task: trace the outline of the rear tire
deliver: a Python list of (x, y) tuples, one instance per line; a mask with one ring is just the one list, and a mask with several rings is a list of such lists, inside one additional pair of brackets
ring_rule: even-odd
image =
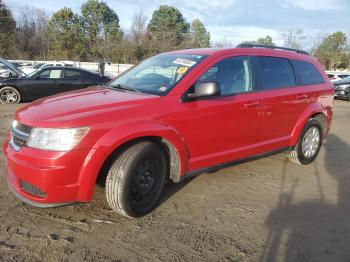
[(168, 166), (165, 153), (159, 145), (153, 142), (145, 141), (132, 146), (124, 151), (115, 161), (112, 165), (108, 173), (106, 181), (106, 195), (107, 201), (111, 208), (119, 214), (123, 216), (132, 218), (142, 216), (150, 212), (154, 207), (160, 197), (166, 181), (167, 171)]
[(297, 164), (307, 165), (313, 162), (317, 156), (319, 152), (322, 145), (323, 135), (323, 131), (321, 123), (315, 119), (310, 119), (305, 126), (300, 136), (297, 144), (291, 152), (287, 156), (289, 160)]
[(9, 86), (6, 86), (0, 89), (0, 103), (5, 104), (16, 104), (20, 102), (21, 100), (21, 96), (17, 89), (13, 87)]

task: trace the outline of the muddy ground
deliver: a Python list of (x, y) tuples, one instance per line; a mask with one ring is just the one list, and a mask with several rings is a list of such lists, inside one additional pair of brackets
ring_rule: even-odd
[[(53, 209), (37, 209), (21, 203), (14, 197), (7, 187), (5, 176), (5, 161), (2, 151), (0, 159), (0, 261), (177, 261), (350, 261), (350, 102), (335, 101), (335, 117), (332, 130), (317, 160), (309, 166), (299, 166), (287, 161), (282, 154), (222, 170), (215, 173), (202, 175), (179, 185), (169, 184), (157, 209), (149, 215), (140, 219), (127, 219), (114, 214), (109, 208), (105, 199), (103, 188), (96, 188), (93, 203)], [(0, 105), (0, 145), (2, 143), (13, 113), (18, 106)]]

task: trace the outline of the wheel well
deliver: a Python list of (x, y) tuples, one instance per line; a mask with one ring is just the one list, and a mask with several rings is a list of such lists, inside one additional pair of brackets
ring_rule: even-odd
[(161, 137), (153, 136), (146, 137), (142, 137), (131, 140), (123, 144), (118, 147), (107, 157), (102, 166), (99, 173), (96, 181), (99, 185), (104, 186), (105, 184), (108, 172), (111, 166), (114, 162), (117, 157), (128, 148), (134, 145), (144, 141), (150, 141), (155, 143), (161, 146), (165, 153), (169, 164), (169, 170), (168, 177), (175, 182), (180, 182), (180, 160), (176, 149), (170, 142), (165, 139)]
[(321, 125), (323, 133), (326, 133), (327, 131), (327, 123), (325, 115), (322, 113), (318, 113), (314, 115), (311, 118), (319, 121)]

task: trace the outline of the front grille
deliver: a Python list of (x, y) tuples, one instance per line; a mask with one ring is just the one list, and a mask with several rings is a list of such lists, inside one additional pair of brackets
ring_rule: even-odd
[(10, 144), (13, 149), (17, 151), (21, 148), (26, 145), (27, 142), (33, 128), (27, 125), (26, 125), (19, 123), (14, 127), (12, 127), (11, 132), (11, 137)]
[(46, 193), (44, 192), (39, 188), (29, 183), (22, 180), (20, 182), (20, 186), (22, 190), (29, 194), (37, 197), (44, 198), (46, 197)]
[(18, 146), (21, 147), (25, 145), (27, 141), (26, 140), (21, 138), (14, 135), (12, 139), (13, 139), (13, 143)]
[(24, 133), (29, 134), (30, 134), (33, 128), (29, 126), (24, 124), (18, 123), (16, 127), (17, 130)]

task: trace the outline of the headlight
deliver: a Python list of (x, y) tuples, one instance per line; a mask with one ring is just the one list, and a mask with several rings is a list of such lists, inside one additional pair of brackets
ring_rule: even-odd
[(28, 148), (29, 147), (46, 150), (59, 151), (68, 151), (74, 148), (85, 136), (88, 133), (89, 129), (88, 127), (82, 127), (80, 128), (68, 128), (64, 129), (64, 128), (60, 129), (46, 128), (34, 128), (32, 131), (27, 143)]
[(341, 84), (343, 85), (338, 85), (338, 88), (341, 89), (345, 89), (350, 86), (350, 84)]

